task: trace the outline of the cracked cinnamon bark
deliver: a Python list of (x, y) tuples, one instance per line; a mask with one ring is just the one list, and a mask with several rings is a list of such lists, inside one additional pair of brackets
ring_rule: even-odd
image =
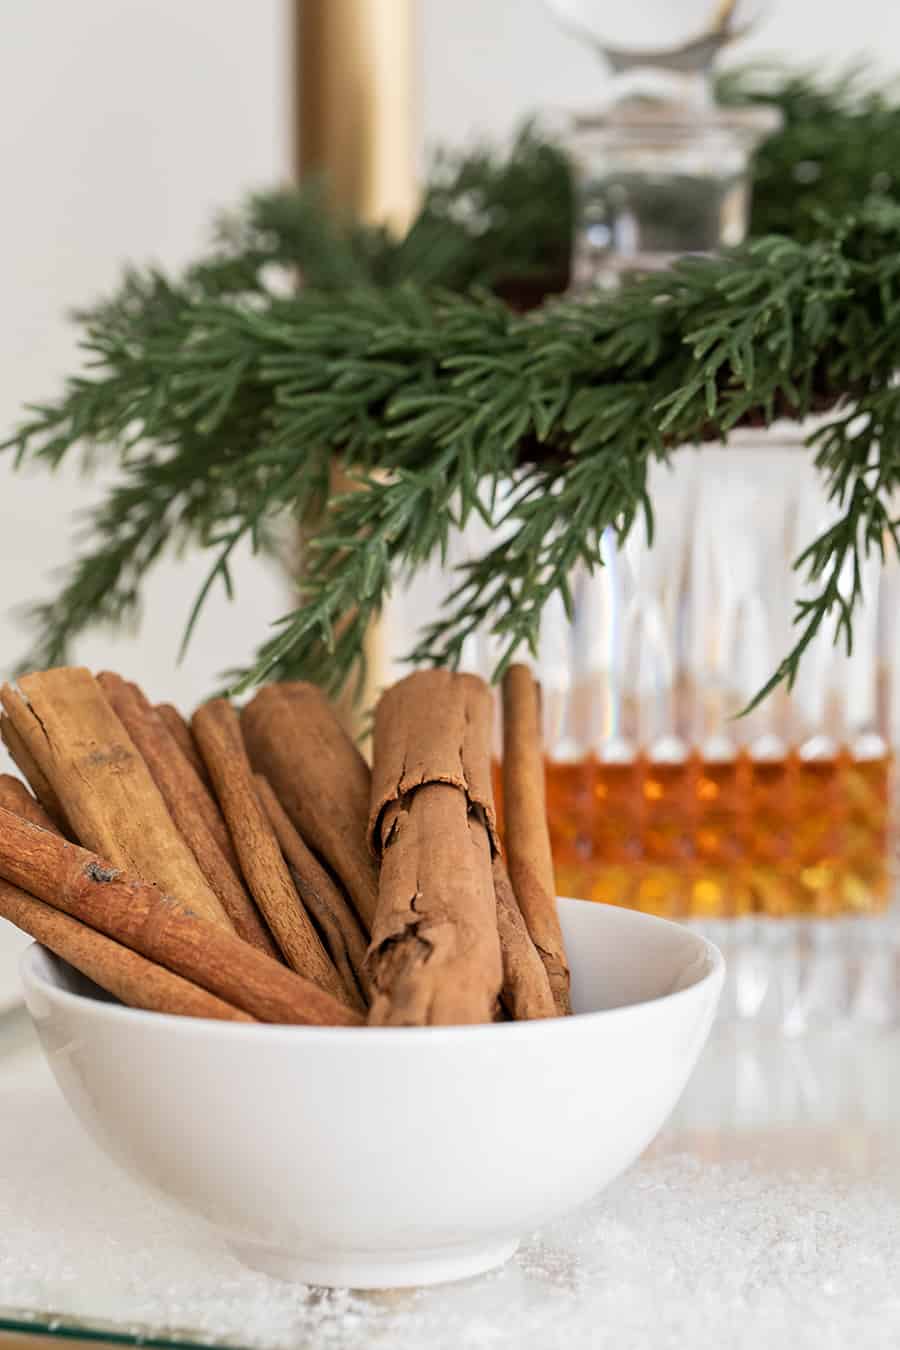
[(491, 857), (499, 847), (490, 777), (491, 698), (486, 685), (475, 677), (444, 671), (414, 673), (387, 691), (379, 702), (375, 722), (370, 843), (381, 864), (378, 897), (368, 961), (373, 987), (370, 1023), (382, 1025), (450, 1025), (493, 1021), (502, 982), (502, 965)]

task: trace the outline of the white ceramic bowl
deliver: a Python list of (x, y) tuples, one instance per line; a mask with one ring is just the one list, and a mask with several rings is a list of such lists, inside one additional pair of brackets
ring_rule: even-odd
[(425, 1284), (466, 1277), (500, 1264), (513, 1253), (519, 1237), (590, 1197), (628, 1167), (653, 1138), (675, 1105), (707, 1037), (723, 982), (724, 964), (716, 948), (689, 930), (646, 915), (565, 899), (559, 905), (572, 968), (574, 1006), (579, 1016), (540, 1022), (437, 1029), (325, 1029), (227, 1024), (133, 1011), (106, 1000), (92, 985), (36, 944), (24, 955), (22, 969), (27, 1002), (53, 1072), (73, 1111), (101, 1148), (132, 1175), (219, 1230), (240, 1259), (258, 1269), (304, 1282), (370, 1288)]

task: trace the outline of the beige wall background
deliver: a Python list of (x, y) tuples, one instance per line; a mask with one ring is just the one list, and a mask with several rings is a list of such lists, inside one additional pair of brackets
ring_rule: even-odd
[[(126, 260), (150, 260), (175, 269), (203, 246), (213, 214), (251, 187), (285, 178), (289, 163), (287, 12), (280, 0), (237, 3), (218, 0), (11, 0), (0, 7), (0, 240), (0, 437), (13, 426), (23, 402), (53, 394), (79, 361), (66, 311), (113, 288)], [(183, 667), (174, 666), (179, 634), (206, 564), (197, 558), (163, 564), (150, 581), (145, 619), (138, 642), (99, 634), (86, 641), (78, 655), (93, 665), (116, 664), (144, 679), (154, 695), (187, 702), (203, 693), (215, 676), (261, 636), (268, 621), (286, 606), (281, 581), (251, 558), (240, 563), (247, 583), (233, 608), (217, 596)], [(44, 472), (15, 476), (7, 456), (0, 462), (0, 667), (7, 671), (24, 647), (24, 629), (14, 610), (24, 600), (48, 593), (51, 573), (67, 564), (76, 514), (97, 497), (99, 483), (85, 481), (73, 463), (52, 478)]]

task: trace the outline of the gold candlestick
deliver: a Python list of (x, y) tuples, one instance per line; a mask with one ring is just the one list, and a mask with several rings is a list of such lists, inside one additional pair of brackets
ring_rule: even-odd
[[(298, 179), (313, 173), (323, 175), (333, 205), (366, 221), (386, 224), (398, 232), (407, 228), (415, 210), (416, 93), (414, 0), (296, 0), (295, 162)], [(347, 723), (360, 732), (364, 710), (371, 706), (383, 681), (385, 661), (378, 623), (369, 626), (365, 644), (366, 678), (358, 708), (352, 708), (349, 695), (340, 702)], [(332, 491), (347, 490), (348, 482), (337, 468), (332, 475)]]
[(295, 142), (298, 177), (314, 172), (325, 175), (334, 205), (351, 211), (367, 221), (387, 223), (400, 231), (408, 225), (415, 206), (415, 33), (413, 0), (298, 0), (296, 14), (297, 64)]

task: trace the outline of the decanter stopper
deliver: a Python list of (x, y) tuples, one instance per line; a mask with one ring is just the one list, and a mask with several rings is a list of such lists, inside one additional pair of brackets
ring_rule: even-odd
[[(749, 163), (754, 148), (780, 123), (777, 110), (758, 105), (722, 106), (715, 98), (714, 63), (723, 49), (747, 31), (753, 16), (740, 0), (680, 0), (675, 4), (652, 0), (617, 7), (601, 0), (548, 0), (559, 21), (597, 51), (611, 72), (605, 99), (596, 107), (569, 117), (564, 136), (574, 164), (578, 201), (578, 222), (573, 263), (573, 286), (576, 291), (617, 284), (630, 274), (660, 270), (686, 254), (707, 254), (742, 242), (749, 218)], [(669, 45), (658, 45), (660, 33)]]

